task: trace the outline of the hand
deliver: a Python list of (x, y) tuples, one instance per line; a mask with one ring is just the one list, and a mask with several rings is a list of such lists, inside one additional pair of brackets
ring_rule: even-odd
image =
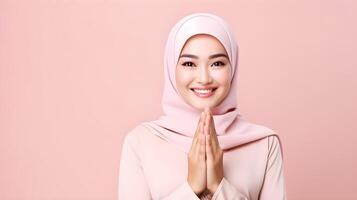
[(205, 110), (206, 118), (205, 116), (204, 133), (206, 141), (206, 154), (207, 176), (207, 189), (213, 194), (214, 194), (220, 183), (223, 178), (223, 150), (220, 148), (219, 143), (216, 132), (213, 118), (208, 107)]
[(188, 154), (188, 175), (187, 180), (192, 189), (197, 196), (205, 190), (207, 186), (207, 179), (205, 155), (206, 148), (205, 145), (205, 140), (206, 142), (203, 132), (205, 117), (204, 113), (201, 113), (197, 129), (192, 142), (191, 148)]

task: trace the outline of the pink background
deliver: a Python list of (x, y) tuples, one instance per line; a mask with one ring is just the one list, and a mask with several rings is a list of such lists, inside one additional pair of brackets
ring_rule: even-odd
[(127, 132), (140, 122), (155, 119), (162, 114), (160, 102), (163, 86), (163, 59), (164, 45), (170, 28), (182, 17), (193, 12), (211, 12), (224, 18), (234, 30), (240, 47), (239, 74), (239, 110), (247, 120), (268, 126), (281, 134), (284, 149), (287, 192), (289, 200), (312, 199), (356, 199), (357, 153), (357, 105), (357, 63), (356, 59), (357, 45), (357, 2), (352, 0), (280, 1), (276, 0), (226, 1), (200, 1), (166, 0), (146, 2), (129, 0), (123, 1), (81, 0), (13, 1), (0, 0), (0, 199), (44, 200), (117, 199), (117, 179), (122, 140)]

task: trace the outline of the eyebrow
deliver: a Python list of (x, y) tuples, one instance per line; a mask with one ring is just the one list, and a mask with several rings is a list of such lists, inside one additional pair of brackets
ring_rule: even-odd
[[(222, 53), (217, 53), (219, 54), (214, 54), (209, 56), (209, 59), (211, 59), (219, 57), (226, 57), (228, 60), (228, 56), (226, 54)], [(198, 56), (190, 54), (183, 54), (178, 58), (185, 57), (186, 57), (198, 59)]]

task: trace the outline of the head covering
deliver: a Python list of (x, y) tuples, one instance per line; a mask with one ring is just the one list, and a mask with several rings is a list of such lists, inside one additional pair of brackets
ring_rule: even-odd
[(151, 132), (176, 146), (185, 152), (188, 153), (191, 146), (193, 137), (197, 128), (200, 115), (202, 111), (197, 109), (186, 103), (177, 90), (175, 78), (175, 69), (182, 49), (186, 41), (191, 37), (198, 34), (208, 34), (213, 36), (221, 42), (227, 52), (231, 65), (231, 84), (230, 91), (224, 100), (218, 105), (211, 109), (218, 139), (221, 148), (225, 150), (272, 135), (278, 135), (273, 131), (266, 127), (248, 122), (242, 119), (237, 109), (237, 80), (238, 58), (238, 46), (233, 33), (229, 28), (227, 23), (221, 18), (215, 15), (207, 13), (195, 13), (182, 18), (171, 30), (169, 34), (165, 49), (164, 62), (164, 78), (165, 84), (162, 99), (162, 104), (164, 115), (155, 121), (145, 122), (141, 124), (148, 128), (152, 131)]

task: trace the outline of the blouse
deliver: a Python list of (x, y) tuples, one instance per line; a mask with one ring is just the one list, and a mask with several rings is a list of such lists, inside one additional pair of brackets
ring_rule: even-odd
[(278, 137), (274, 135), (268, 136), (255, 141), (244, 144), (224, 152), (223, 161), (224, 176), (214, 194), (210, 194), (207, 190), (198, 196), (194, 193), (187, 181), (188, 165), (187, 153), (184, 152), (170, 143), (150, 132), (151, 130), (140, 124), (130, 131), (124, 138), (122, 147), (119, 170), (118, 197), (119, 200), (195, 200), (201, 199), (222, 200), (286, 200), (286, 193), (282, 152)]

